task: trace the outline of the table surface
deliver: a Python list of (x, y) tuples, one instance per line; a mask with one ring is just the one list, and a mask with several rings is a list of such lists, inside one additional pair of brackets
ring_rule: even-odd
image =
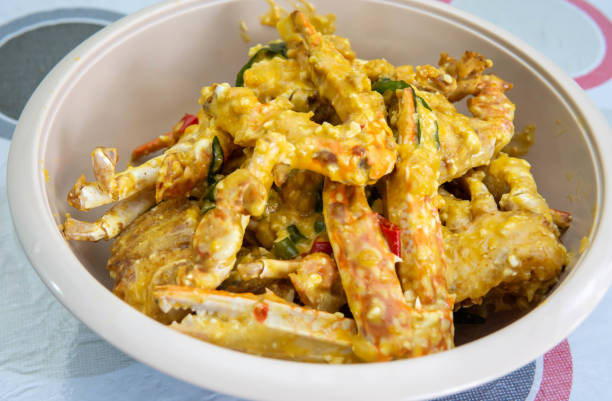
[[(153, 3), (149, 0), (3, 0), (0, 6), (0, 400), (159, 400), (210, 400), (229, 401), (235, 398), (192, 386), (163, 374), (132, 359), (100, 338), (69, 313), (47, 290), (29, 264), (16, 238), (8, 210), (6, 188), (6, 161), (15, 124), (23, 106), (38, 83), (59, 59), (82, 40), (108, 23)], [(517, 35), (554, 61), (577, 80), (612, 123), (612, 1), (608, 0), (487, 0), (442, 0), (451, 5), (484, 18)], [(612, 290), (592, 314), (568, 339), (546, 354), (522, 368), (491, 383), (448, 397), (443, 400), (597, 400), (612, 399), (612, 309)]]

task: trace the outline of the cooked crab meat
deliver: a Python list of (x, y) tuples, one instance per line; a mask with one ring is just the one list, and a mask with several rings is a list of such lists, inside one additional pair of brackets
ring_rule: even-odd
[(441, 156), (440, 175), (440, 182), (446, 182), (461, 176), (472, 168), (485, 165), (507, 144), (514, 133), (514, 104), (510, 102), (505, 93), (512, 86), (492, 75), (486, 75), (479, 78), (479, 83), (475, 90), (473, 98), (468, 99), (468, 107), (474, 116), (470, 118), (458, 112), (454, 106), (443, 95), (420, 91), (420, 95), (436, 115), (438, 126)]
[(160, 286), (155, 289), (155, 295), (162, 311), (189, 310), (195, 312), (186, 316), (180, 323), (173, 323), (170, 327), (178, 331), (215, 344), (242, 351), (264, 356), (312, 362), (343, 363), (356, 361), (352, 348), (352, 340), (356, 332), (353, 320), (345, 318), (340, 314), (332, 314), (302, 307), (287, 302), (271, 294), (258, 295), (248, 294), (238, 294), (215, 290), (207, 290), (173, 286)]
[[(424, 100), (423, 104), (435, 112), (438, 127), (441, 156), (440, 175), (441, 183), (460, 177), (470, 169), (487, 164), (510, 140), (514, 132), (513, 120), (515, 107), (505, 94), (512, 86), (494, 75), (482, 75), (483, 71), (492, 65), (491, 61), (474, 52), (466, 52), (460, 61), (454, 61), (443, 53), (441, 59), (442, 66), (439, 70), (431, 66), (405, 66), (395, 67), (384, 60), (372, 60), (360, 66), (373, 80), (386, 79), (401, 81), (419, 89), (419, 98)], [(457, 100), (467, 95), (474, 96), (467, 101), (468, 107), (473, 116), (471, 118), (458, 112), (449, 99)], [(390, 123), (394, 125), (396, 112), (390, 103)]]
[(214, 122), (221, 129), (230, 133), (234, 137), (234, 142), (243, 146), (252, 146), (257, 139), (269, 132), (282, 133), (295, 150), (286, 162), (294, 168), (312, 171), (329, 177), (333, 180), (361, 185), (374, 181), (390, 171), (395, 160), (395, 152), (391, 133), (383, 119), (376, 120), (362, 126), (356, 122), (335, 126), (328, 123), (318, 124), (311, 120), (312, 113), (301, 113), (290, 110), (290, 104), (276, 100), (263, 105), (249, 88), (231, 88), (226, 83), (203, 88), (201, 102), (203, 106), (214, 118)]
[(215, 201), (215, 207), (206, 212), (199, 223), (193, 238), (193, 247), (202, 257), (201, 264), (183, 277), (183, 284), (212, 289), (218, 287), (228, 276), (235, 263), (237, 254), (242, 246), (243, 239), (249, 220), (251, 216), (259, 216), (264, 212), (269, 192), (273, 182), (272, 170), (276, 164), (283, 159), (288, 152), (288, 145), (282, 135), (271, 133), (258, 140), (252, 155), (244, 167), (236, 170), (220, 181), (216, 188)]
[(230, 136), (225, 133), (211, 127), (199, 125), (197, 132), (192, 133), (188, 132), (180, 139), (178, 143), (170, 148), (164, 153), (164, 157), (160, 167), (158, 178), (156, 182), (156, 199), (158, 203), (164, 199), (174, 198), (187, 195), (198, 183), (209, 175), (209, 170), (214, 157), (222, 161), (227, 160), (233, 148)]
[(137, 166), (131, 166), (122, 172), (116, 173), (115, 168), (118, 159), (117, 150), (113, 148), (97, 147), (92, 154), (93, 171), (97, 181), (87, 182), (84, 176), (80, 177), (68, 194), (68, 203), (79, 210), (87, 210), (130, 197), (139, 192), (156, 186), (156, 198), (158, 202), (166, 198), (184, 196), (200, 181), (207, 176), (213, 149), (214, 137), (218, 139), (224, 158), (229, 157), (231, 142), (227, 134), (211, 129), (207, 126), (202, 126), (194, 124), (186, 128), (184, 133), (177, 142), (162, 155), (153, 158)]
[(493, 66), (492, 61), (487, 59), (478, 53), (470, 51), (466, 51), (459, 60), (452, 58), (445, 52), (441, 53), (438, 63), (440, 69), (450, 76), (457, 84), (457, 88), (450, 92), (444, 92), (445, 96), (451, 101), (456, 101), (475, 93), (485, 70)]
[[(440, 155), (436, 141), (437, 127), (434, 113), (417, 100), (419, 91), (414, 92), (410, 88), (397, 91), (399, 108), (398, 125), (399, 158), (394, 171), (386, 180), (386, 200), (389, 220), (400, 228), (401, 250), (401, 259), (398, 263), (397, 270), (405, 297), (411, 308), (437, 312), (440, 320), (430, 326), (431, 340), (429, 345), (423, 352), (436, 352), (451, 348), (453, 344), (453, 298), (447, 290), (446, 276), (446, 262), (440, 222), (437, 208), (433, 201), (437, 193), (437, 184), (439, 175)], [(419, 121), (418, 129), (415, 119)]]
[(308, 112), (310, 107), (310, 100), (316, 97), (316, 90), (309, 78), (301, 69), (299, 63), (295, 60), (278, 57), (264, 59), (253, 64), (244, 74), (244, 86), (252, 90), (261, 103), (267, 103), (279, 97), (285, 97), (291, 102), (293, 110), (300, 112)]
[(413, 85), (418, 89), (433, 92), (439, 92), (446, 96), (446, 95), (455, 91), (457, 87), (457, 83), (453, 77), (448, 74), (442, 69), (429, 65), (411, 66), (413, 65), (402, 65), (396, 67), (384, 59), (380, 59), (364, 60), (356, 59), (354, 63), (355, 68), (361, 69), (369, 78), (373, 82), (382, 79), (400, 80)]
[(390, 251), (380, 230), (377, 216), (368, 206), (363, 187), (346, 186), (326, 180), (323, 195), (324, 215), (329, 237), (349, 306), (358, 328), (359, 338), (355, 340), (354, 351), (361, 358), (367, 361), (379, 361), (405, 357), (419, 356), (440, 348), (448, 340), (443, 333), (451, 329), (452, 322), (444, 319), (440, 310), (426, 310), (416, 303), (413, 308), (407, 303), (395, 270), (396, 256)]
[(298, 269), (293, 273), (289, 274), (289, 278), (297, 292), (302, 303), (307, 306), (315, 309), (333, 313), (338, 311), (347, 301), (341, 282), (335, 261), (329, 255), (322, 253), (314, 253), (304, 258)]
[[(294, 47), (293, 55), (304, 69), (306, 64), (321, 96), (329, 101), (344, 124), (338, 127), (327, 123), (318, 124), (311, 120), (311, 114), (291, 111), (291, 102), (277, 99), (263, 105), (249, 88), (231, 88), (227, 85), (217, 85), (203, 89), (200, 101), (206, 111), (214, 117), (214, 123), (231, 134), (237, 144), (251, 146), (256, 139), (268, 132), (278, 132), (284, 134), (295, 149), (289, 163), (295, 168), (317, 172), (338, 181), (361, 185), (373, 182), (391, 170), (396, 157), (395, 146), (391, 132), (385, 120), (384, 103), (380, 95), (370, 90), (370, 83), (366, 76), (353, 68), (348, 60), (325, 38), (315, 31), (303, 14), (294, 13), (280, 25), (281, 35), (286, 35), (289, 48)], [(317, 66), (310, 65), (309, 59)], [(308, 59), (306, 53), (313, 55)], [(338, 93), (331, 93), (338, 88)]]
[(543, 292), (554, 283), (567, 261), (567, 254), (563, 245), (559, 242), (543, 217), (526, 211), (506, 211), (479, 215), (460, 233), (445, 233), (444, 238), (448, 263), (447, 278), (450, 292), (456, 295), (457, 304), (468, 299), (474, 303), (480, 303), (485, 295), (498, 286), (502, 286), (506, 292), (524, 296), (528, 303), (533, 301), (533, 296), (539, 287), (544, 287)]
[[(455, 226), (454, 231), (444, 230), (444, 241), (448, 262), (447, 279), (450, 291), (455, 294), (457, 302), (481, 303), (484, 297), (493, 292), (499, 297), (510, 294), (525, 306), (537, 299), (536, 295), (543, 295), (556, 281), (563, 268), (568, 262), (566, 250), (557, 237), (556, 227), (552, 227), (544, 214), (535, 213), (531, 203), (525, 203), (513, 210), (500, 212), (492, 194), (484, 183), (485, 175), (484, 171), (474, 171), (463, 177), (470, 195), (470, 221)], [(512, 188), (517, 189), (524, 182), (531, 183), (529, 171), (522, 170), (523, 174), (521, 184), (514, 184), (507, 189), (512, 193)], [(514, 164), (505, 164), (508, 169), (513, 170)], [(532, 196), (538, 193), (533, 188)]]
[(113, 293), (138, 310), (162, 322), (170, 322), (176, 316), (163, 314), (156, 305), (152, 291), (155, 285), (176, 284), (183, 271), (191, 268), (198, 263), (199, 257), (191, 245), (193, 235), (201, 216), (200, 208), (197, 202), (181, 199), (175, 199), (162, 202), (158, 205), (138, 218), (119, 235), (111, 246), (111, 255), (106, 266), (115, 282)]
[(316, 309), (329, 312), (337, 312), (341, 306), (347, 302), (343, 291), (335, 262), (331, 257), (326, 254), (318, 252), (291, 260), (279, 260), (267, 258), (261, 258), (242, 262), (237, 265), (236, 270), (241, 280), (264, 279), (278, 279), (289, 278), (304, 305)]
[(512, 157), (502, 153), (490, 163), (484, 182), (498, 201), (501, 210), (523, 210), (542, 215), (548, 222), (552, 222), (552, 214), (547, 203), (537, 190), (537, 186), (533, 177), (530, 172), (531, 165), (526, 160)]

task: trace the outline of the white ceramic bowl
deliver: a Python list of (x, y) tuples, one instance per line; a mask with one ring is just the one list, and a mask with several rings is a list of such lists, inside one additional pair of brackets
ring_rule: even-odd
[[(577, 255), (560, 284), (543, 304), (521, 318), (491, 334), (441, 354), (388, 363), (332, 366), (281, 361), (253, 356), (214, 346), (174, 332), (126, 305), (109, 291), (111, 283), (105, 268), (108, 246), (65, 242), (57, 227), (66, 211), (84, 218), (66, 205), (66, 193), (81, 172), (89, 170), (89, 153), (96, 145), (117, 146), (124, 161), (133, 147), (161, 132), (186, 111), (196, 111), (200, 87), (219, 80), (233, 82), (237, 70), (245, 62), (248, 45), (239, 39), (238, 20), (247, 21), (254, 44), (277, 36), (272, 29), (260, 27), (257, 18), (267, 7), (263, 1), (229, 0), (208, 1), (186, 0), (164, 2), (116, 22), (98, 33), (68, 55), (43, 81), (23, 112), (12, 143), (8, 168), (9, 201), (19, 238), (31, 262), (49, 288), (67, 308), (102, 337), (135, 358), (173, 376), (204, 387), (247, 398), (262, 400), (333, 400), (418, 399), (451, 393), (494, 379), (533, 360), (566, 337), (596, 306), (612, 280), (609, 252), (612, 223), (608, 204), (611, 166), (602, 156), (612, 150), (612, 133), (605, 120), (579, 87), (548, 60), (513, 36), (485, 22), (437, 2), (413, 0), (345, 0), (318, 2), (319, 10), (338, 14), (338, 33), (349, 38), (361, 58), (385, 57), (394, 63), (435, 63), (441, 50), (459, 56), (466, 48), (481, 52), (495, 61), (494, 72), (516, 85), (509, 95), (517, 105), (516, 127), (531, 123), (537, 124), (537, 141), (529, 156), (540, 189), (553, 207), (571, 211), (575, 220), (564, 241), (570, 250), (577, 250), (582, 236), (587, 236), (591, 244), (583, 255)], [(50, 181), (46, 182), (43, 168), (48, 170)]]

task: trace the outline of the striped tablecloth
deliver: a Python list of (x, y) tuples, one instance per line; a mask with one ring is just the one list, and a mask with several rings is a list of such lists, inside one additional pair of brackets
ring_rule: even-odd
[[(60, 58), (81, 41), (108, 23), (150, 4), (152, 0), (1, 0), (0, 5), (0, 400), (22, 401), (57, 400), (75, 401), (92, 400), (236, 400), (234, 398), (195, 387), (164, 375), (130, 358), (94, 334), (67, 311), (46, 289), (29, 264), (17, 240), (10, 221), (6, 191), (6, 162), (13, 130), (21, 110), (38, 83)], [(517, 35), (549, 57), (576, 79), (612, 122), (612, 0), (441, 0), (494, 23)], [(612, 400), (612, 292), (609, 292), (597, 309), (569, 338), (535, 361), (500, 379), (465, 392), (446, 397), (442, 400), (498, 400), (519, 401)]]

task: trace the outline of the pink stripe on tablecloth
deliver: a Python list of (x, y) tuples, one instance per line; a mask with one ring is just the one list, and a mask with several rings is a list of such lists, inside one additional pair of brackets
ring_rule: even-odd
[(536, 396), (535, 401), (568, 401), (572, 387), (573, 371), (573, 365), (569, 342), (565, 340), (550, 351), (545, 354), (543, 360), (543, 370), (540, 388)]
[(585, 0), (566, 0), (580, 9), (588, 15), (595, 23), (601, 31), (604, 38), (605, 54), (600, 64), (589, 72), (581, 76), (574, 78), (583, 89), (589, 89), (601, 85), (612, 77), (612, 22), (599, 10)]
[[(612, 22), (601, 11), (585, 0), (566, 0), (571, 4), (583, 11), (597, 26), (600, 30), (604, 38), (604, 56), (600, 64), (587, 73), (575, 78), (578, 84), (584, 89), (590, 89), (600, 85), (612, 78)], [(438, 0), (449, 5), (453, 0)]]

